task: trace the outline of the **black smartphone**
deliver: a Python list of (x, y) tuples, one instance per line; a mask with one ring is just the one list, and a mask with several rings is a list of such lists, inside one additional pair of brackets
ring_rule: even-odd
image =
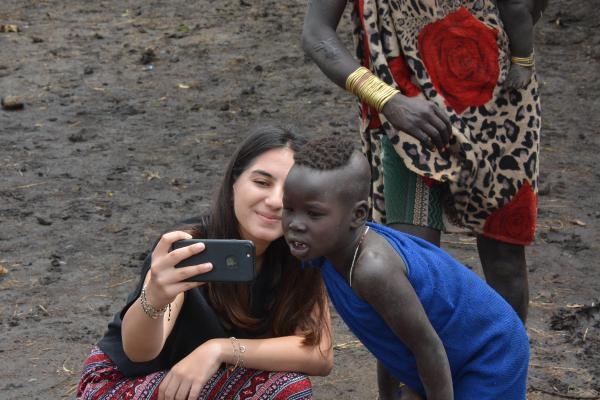
[(218, 282), (252, 282), (255, 278), (255, 248), (253, 242), (249, 240), (221, 239), (187, 239), (174, 242), (172, 245), (172, 250), (180, 248), (201, 242), (205, 244), (205, 250), (188, 258), (181, 261), (176, 267), (184, 267), (208, 262), (212, 262), (213, 268), (211, 271), (187, 279), (187, 281)]

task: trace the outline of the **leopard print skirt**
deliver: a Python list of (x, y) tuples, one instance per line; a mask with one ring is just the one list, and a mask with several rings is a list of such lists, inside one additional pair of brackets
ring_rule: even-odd
[(360, 105), (362, 146), (373, 167), (372, 207), (374, 220), (385, 223), (385, 202), (394, 201), (383, 197), (383, 178), (379, 135), (387, 134), (408, 169), (423, 177), (448, 184), (461, 224), (475, 232), (505, 242), (516, 244), (530, 244), (534, 238), (536, 217), (540, 128), (541, 124), (538, 86), (535, 73), (525, 89), (516, 90), (503, 88), (509, 67), (508, 39), (493, 0), (353, 0), (354, 35), (357, 55), (363, 64), (387, 83), (396, 87), (406, 96), (419, 96), (435, 103), (447, 113), (453, 125), (453, 134), (448, 153), (431, 152), (412, 137), (392, 127), (385, 117), (364, 104)]

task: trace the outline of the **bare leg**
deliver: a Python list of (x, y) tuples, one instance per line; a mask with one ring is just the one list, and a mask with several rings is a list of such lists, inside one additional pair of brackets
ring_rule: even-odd
[(377, 377), (378, 387), (379, 393), (378, 400), (397, 400), (401, 399), (402, 393), (400, 389), (401, 384), (393, 377), (381, 363), (377, 359)]
[[(377, 375), (379, 394), (379, 400), (404, 400), (419, 399), (419, 397), (407, 388), (402, 390), (400, 390), (401, 383), (392, 376), (378, 360), (377, 363)], [(388, 226), (396, 230), (416, 236), (428, 241), (438, 246), (440, 245), (441, 233), (440, 231), (427, 227), (410, 225), (408, 224), (390, 224)]]
[(492, 287), (513, 307), (523, 322), (526, 322), (529, 301), (528, 276), (524, 246), (505, 243), (493, 239), (478, 235), (477, 240), (477, 245), (482, 266), (486, 281)]

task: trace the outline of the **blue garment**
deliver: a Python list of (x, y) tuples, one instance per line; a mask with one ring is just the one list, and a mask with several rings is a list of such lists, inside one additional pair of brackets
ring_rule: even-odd
[[(368, 223), (372, 231), (384, 237), (404, 260), (407, 268), (407, 276), (421, 302), (430, 321), (443, 343), (448, 357), (452, 375), (455, 399), (460, 400), (508, 399), (513, 400), (525, 399), (529, 351), (528, 337), (522, 322), (509, 304), (478, 276), (439, 248), (421, 239), (399, 232), (378, 224)], [(355, 335), (376, 358), (380, 360), (394, 377), (424, 396), (424, 389), (418, 375), (414, 356), (370, 305), (358, 297), (346, 281), (329, 262), (325, 261), (320, 268), (331, 300), (339, 314)]]

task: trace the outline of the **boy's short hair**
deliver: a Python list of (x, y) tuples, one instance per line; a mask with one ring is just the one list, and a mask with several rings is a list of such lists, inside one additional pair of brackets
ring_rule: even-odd
[(294, 155), (295, 164), (301, 166), (305, 166), (313, 169), (325, 171), (341, 168), (348, 164), (352, 155), (356, 149), (354, 141), (336, 136), (328, 136), (311, 140), (302, 146)]

